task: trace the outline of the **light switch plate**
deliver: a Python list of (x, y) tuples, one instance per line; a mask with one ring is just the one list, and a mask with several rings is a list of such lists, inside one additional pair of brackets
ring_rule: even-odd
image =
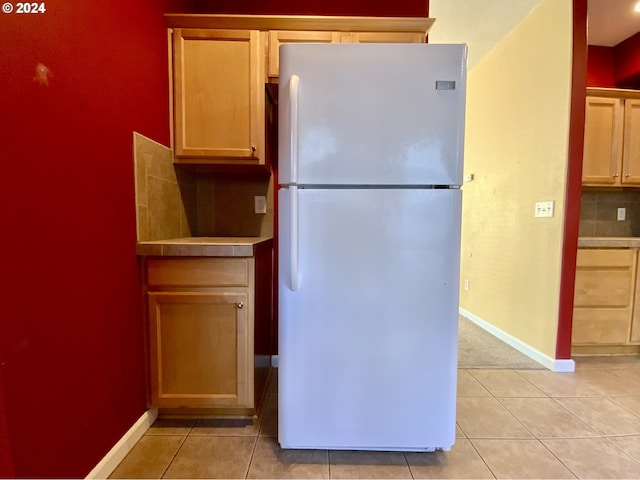
[(554, 201), (545, 201), (541, 202), (537, 202), (535, 205), (535, 212), (534, 216), (540, 218), (549, 218), (553, 217), (554, 213)]

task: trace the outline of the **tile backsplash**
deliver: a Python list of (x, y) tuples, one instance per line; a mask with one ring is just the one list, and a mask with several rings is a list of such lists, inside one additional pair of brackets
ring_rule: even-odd
[[(137, 241), (152, 241), (195, 236), (273, 236), (274, 198), (273, 175), (232, 174), (195, 171), (174, 164), (172, 150), (137, 133), (133, 134), (134, 153)], [(254, 196), (266, 196), (266, 214), (256, 214), (254, 210)]]
[[(586, 190), (582, 192), (579, 229), (579, 236), (618, 237), (631, 237), (640, 236), (640, 190), (634, 189), (627, 190)], [(621, 221), (617, 220), (618, 208), (626, 208), (625, 220)]]
[(174, 168), (172, 151), (166, 147), (135, 132), (134, 131), (133, 146), (137, 231), (137, 241), (152, 241), (191, 236), (197, 227), (194, 215), (196, 208), (196, 177), (188, 172), (179, 172)]

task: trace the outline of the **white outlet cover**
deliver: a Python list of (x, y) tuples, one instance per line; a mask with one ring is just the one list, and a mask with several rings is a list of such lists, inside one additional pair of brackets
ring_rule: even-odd
[(264, 196), (254, 196), (254, 210), (256, 214), (266, 214), (266, 197)]

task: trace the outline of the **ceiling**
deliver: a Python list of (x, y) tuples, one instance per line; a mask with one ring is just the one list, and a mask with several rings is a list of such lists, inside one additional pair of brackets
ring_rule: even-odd
[(634, 7), (638, 0), (588, 0), (588, 44), (612, 47), (631, 36), (640, 31), (640, 13), (634, 12)]

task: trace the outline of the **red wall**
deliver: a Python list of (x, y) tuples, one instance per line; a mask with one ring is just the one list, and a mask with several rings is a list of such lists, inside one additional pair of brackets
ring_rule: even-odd
[(614, 47), (615, 55), (615, 77), (618, 86), (624, 88), (631, 88), (636, 89), (640, 88), (640, 32), (634, 36), (630, 37)]
[[(6, 14), (0, 15), (0, 85), (2, 164), (0, 203), (3, 207), (1, 240), (3, 285), (0, 331), (0, 476), (35, 477), (84, 477), (145, 411), (144, 366), (140, 293), (135, 252), (135, 231), (132, 130), (168, 145), (168, 101), (166, 28), (161, 13), (189, 11), (187, 0), (138, 0), (126, 3), (77, 0), (73, 2), (47, 2), (47, 13), (30, 15)], [(378, 3), (361, 0), (333, 0), (308, 6), (292, 0), (238, 1), (209, 1), (200, 11), (243, 13), (426, 16), (429, 2), (414, 0)], [(44, 64), (53, 72), (48, 87), (34, 82), (36, 64)]]
[(615, 59), (613, 47), (593, 46), (588, 46), (588, 52), (587, 75), (587, 85), (591, 87), (598, 87), (615, 88), (616, 84), (615, 79)]
[(572, 83), (568, 154), (568, 164), (566, 182), (564, 235), (563, 236), (561, 274), (556, 351), (555, 359), (571, 359), (572, 322), (573, 318), (574, 291), (580, 211), (584, 134), (585, 104), (587, 77), (587, 0), (573, 0)]
[(640, 32), (613, 47), (592, 46), (588, 47), (587, 81), (587, 85), (591, 87), (625, 88), (640, 89)]
[[(2, 207), (2, 312), (0, 316), (0, 409), (0, 475), (24, 477), (84, 477), (146, 409), (144, 383), (141, 302), (136, 261), (132, 137), (133, 129), (168, 145), (168, 100), (166, 29), (161, 13), (174, 8), (159, 0), (138, 0), (128, 3), (84, 1), (46, 2), (47, 13), (26, 15), (8, 14), (0, 15), (0, 85), (2, 164), (0, 203)], [(48, 87), (34, 82), (35, 68), (40, 61), (53, 72)]]
[(328, 15), (381, 16), (428, 16), (428, 0), (400, 0), (396, 2), (355, 0), (325, 0), (321, 2), (305, 2), (297, 0), (262, 0), (258, 2), (254, 0), (198, 0), (196, 10), (200, 13), (225, 13), (254, 14)]

